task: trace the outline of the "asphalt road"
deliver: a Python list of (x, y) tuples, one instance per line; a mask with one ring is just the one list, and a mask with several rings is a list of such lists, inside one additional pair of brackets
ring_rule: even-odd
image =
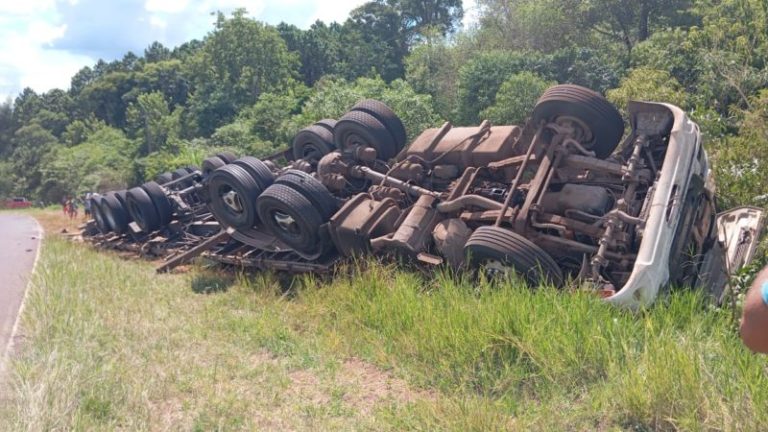
[(0, 370), (8, 353), (17, 323), (17, 318), (22, 305), (29, 279), (36, 260), (42, 234), (42, 229), (34, 218), (24, 215), (0, 212)]

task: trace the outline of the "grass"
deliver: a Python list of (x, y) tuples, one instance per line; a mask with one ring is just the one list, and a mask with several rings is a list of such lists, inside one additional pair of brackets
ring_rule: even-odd
[(125, 260), (49, 236), (32, 284), (22, 322), (26, 338), (13, 366), (11, 402), (0, 409), (0, 430), (635, 430), (768, 430), (768, 361), (742, 348), (727, 312), (713, 309), (694, 293), (677, 293), (645, 312), (634, 314), (612, 308), (586, 292), (563, 293), (545, 287), (532, 292), (513, 279), (499, 282), (477, 281), (443, 272), (427, 276), (372, 262), (341, 267), (332, 278), (301, 277), (288, 282), (269, 273), (244, 275), (211, 272), (198, 267), (183, 275), (156, 275), (147, 263)]

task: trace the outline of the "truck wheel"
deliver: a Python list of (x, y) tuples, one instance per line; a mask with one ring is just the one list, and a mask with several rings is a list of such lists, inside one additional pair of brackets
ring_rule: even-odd
[(318, 209), (323, 220), (328, 220), (338, 209), (338, 204), (335, 198), (321, 182), (310, 175), (302, 171), (291, 169), (284, 173), (275, 180), (275, 184), (283, 184), (297, 191), (310, 201), (316, 209)]
[(365, 112), (359, 111), (350, 111), (343, 116), (337, 123), (334, 129), (334, 139), (338, 149), (345, 151), (356, 145), (369, 146), (376, 150), (377, 158), (381, 160), (388, 160), (394, 157), (397, 153), (398, 149), (392, 134), (385, 127), (382, 123), (373, 116)]
[(465, 245), (464, 250), (470, 264), (474, 267), (484, 267), (487, 271), (497, 273), (504, 273), (511, 270), (521, 275), (532, 286), (537, 286), (543, 283), (550, 283), (558, 287), (563, 285), (563, 277), (561, 269), (550, 255), (542, 249), (524, 237), (510, 230), (494, 226), (484, 226), (475, 230)]
[(173, 180), (173, 174), (169, 172), (165, 172), (155, 177), (155, 180), (158, 184), (163, 185)]
[(161, 226), (164, 226), (171, 222), (173, 210), (171, 203), (163, 189), (155, 182), (151, 181), (143, 184), (141, 187), (145, 190), (152, 200), (158, 214)]
[(100, 206), (103, 216), (113, 232), (119, 235), (123, 234), (127, 231), (129, 222), (127, 213), (120, 202), (115, 196), (114, 193), (110, 193), (101, 198)]
[(327, 130), (327, 127), (316, 124), (299, 131), (294, 138), (292, 145), (294, 159), (305, 159), (312, 163), (316, 163), (325, 155), (335, 150), (334, 137), (332, 131)]
[(144, 188), (139, 187), (135, 187), (127, 191), (126, 201), (128, 206), (128, 212), (144, 233), (149, 233), (158, 229), (161, 227), (159, 216), (152, 200)]
[(103, 234), (109, 233), (111, 229), (108, 223), (105, 218), (100, 204), (101, 196), (96, 196), (91, 198), (90, 197), (91, 205), (91, 212), (96, 223), (98, 230)]
[(257, 199), (257, 210), (260, 219), (266, 228), (279, 239), (292, 248), (302, 253), (313, 253), (321, 249), (319, 234), (319, 228), (324, 221), (318, 209), (306, 198), (299, 192), (284, 184), (273, 184)]
[(548, 88), (539, 99), (534, 107), (532, 121), (537, 123), (541, 121), (554, 122), (561, 120), (570, 120), (576, 125), (581, 127), (583, 136), (580, 142), (586, 148), (595, 152), (596, 157), (603, 159), (611, 155), (621, 140), (624, 130), (624, 122), (619, 112), (613, 105), (597, 92), (577, 85), (563, 84)]
[(214, 216), (222, 225), (240, 230), (247, 230), (254, 226), (258, 220), (255, 206), (256, 200), (263, 191), (252, 176), (241, 166), (234, 164), (229, 164), (212, 172), (208, 179), (208, 193), (210, 201), (208, 205)]
[[(179, 168), (172, 173), (172, 179), (175, 180), (188, 175), (191, 173), (185, 168)], [(192, 180), (186, 180), (180, 183), (176, 183), (174, 186), (174, 189), (183, 189), (192, 185)]]
[(114, 193), (115, 198), (119, 201), (125, 211), (125, 214), (128, 219), (129, 223), (133, 221), (133, 220), (130, 215), (130, 214), (127, 210), (127, 208), (128, 210), (126, 198), (127, 200), (127, 192), (126, 190), (123, 190), (115, 192)]
[(229, 164), (234, 162), (234, 161), (238, 159), (236, 155), (231, 152), (220, 152), (215, 155), (215, 156), (222, 160), (225, 164)]
[(202, 164), (202, 173), (204, 177), (209, 176), (212, 172), (221, 167), (225, 166), (227, 164), (221, 158), (214, 156), (215, 157), (210, 157), (204, 160)]
[(405, 128), (400, 118), (384, 103), (373, 99), (367, 99), (359, 102), (351, 108), (352, 111), (361, 111), (371, 115), (381, 122), (390, 133), (394, 139), (395, 144), (397, 149), (395, 155), (407, 144), (407, 137)]
[(233, 162), (234, 164), (242, 167), (252, 176), (261, 190), (264, 190), (274, 182), (275, 176), (271, 170), (267, 166), (264, 162), (257, 158), (250, 156), (245, 156)]
[(333, 133), (333, 130), (337, 122), (335, 119), (322, 119), (313, 124), (324, 128), (327, 130), (331, 133)]

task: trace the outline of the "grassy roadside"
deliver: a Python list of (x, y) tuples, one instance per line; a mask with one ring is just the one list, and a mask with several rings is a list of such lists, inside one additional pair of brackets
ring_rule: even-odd
[(679, 294), (639, 316), (619, 311), (584, 293), (565, 294), (546, 289), (531, 292), (514, 281), (495, 283), (468, 281), (445, 273), (427, 277), (385, 265), (366, 263), (339, 271), (332, 280), (303, 276), (287, 286), (272, 275), (239, 275), (214, 273), (198, 268), (181, 275), (155, 275), (147, 263), (125, 260), (50, 236), (46, 239), (23, 318), (24, 348), (13, 364), (15, 400), (0, 410), (0, 430), (491, 430), (768, 430), (768, 361), (741, 348), (725, 313), (707, 309), (696, 295)]

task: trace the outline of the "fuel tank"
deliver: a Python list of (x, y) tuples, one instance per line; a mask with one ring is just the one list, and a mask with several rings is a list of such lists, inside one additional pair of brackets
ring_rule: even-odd
[(456, 165), (462, 170), (468, 167), (478, 167), (485, 166), (492, 162), (519, 155), (524, 153), (525, 149), (518, 148), (518, 144), (523, 129), (517, 126), (493, 126), (486, 128), (476, 127), (452, 127), (446, 131), (442, 128), (433, 128), (425, 130), (420, 136), (416, 138), (405, 153), (400, 155), (400, 159), (404, 159), (410, 156), (416, 156), (429, 165)]

